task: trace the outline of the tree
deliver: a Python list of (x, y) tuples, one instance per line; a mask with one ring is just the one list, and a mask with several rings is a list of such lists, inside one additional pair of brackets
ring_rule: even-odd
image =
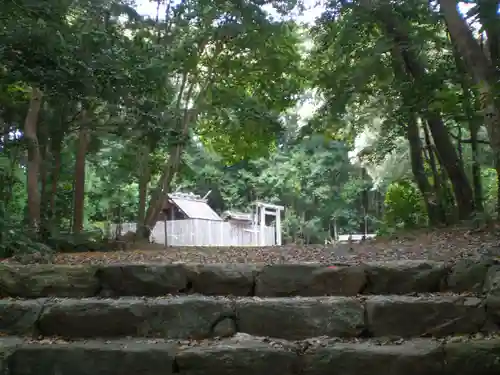
[[(442, 67), (455, 72), (458, 68), (456, 62), (447, 56), (453, 57), (453, 46), (447, 37), (445, 25), (440, 20), (439, 14), (426, 3), (420, 1), (404, 2), (375, 2), (359, 0), (354, 2), (343, 2), (333, 3), (313, 30), (315, 45), (312, 55), (312, 62), (317, 68), (317, 83), (326, 99), (324, 110), (320, 114), (325, 120), (315, 122), (331, 127), (333, 123), (337, 129), (342, 127), (348, 117), (347, 111), (355, 109), (354, 105), (370, 108), (375, 103), (377, 116), (383, 119), (380, 150), (370, 150), (371, 157), (380, 158), (380, 151), (385, 152), (394, 150), (394, 136), (406, 133), (412, 149), (411, 155), (414, 175), (428, 208), (431, 222), (445, 221), (440, 205), (447, 189), (439, 181), (450, 182), (459, 219), (469, 218), (474, 211), (473, 192), (462, 159), (462, 150), (454, 145), (450, 127), (457, 120), (458, 103), (452, 102), (451, 87), (462, 87), (458, 74), (451, 77)], [(426, 170), (426, 165), (432, 166), (434, 186), (429, 186), (429, 177), (422, 173), (422, 167)], [(423, 144), (421, 138), (429, 129), (430, 133)], [(469, 94), (469, 110), (475, 111)], [(427, 161), (421, 162), (422, 154), (426, 155)], [(358, 114), (357, 129), (361, 119)], [(418, 130), (419, 122), (424, 126)], [(460, 138), (459, 146), (464, 145)]]

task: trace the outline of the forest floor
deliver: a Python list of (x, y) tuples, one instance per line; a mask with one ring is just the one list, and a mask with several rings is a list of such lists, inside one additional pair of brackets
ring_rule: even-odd
[(464, 227), (414, 231), (386, 237), (382, 237), (358, 243), (340, 243), (332, 245), (287, 245), (280, 247), (200, 247), (166, 248), (157, 244), (132, 244), (132, 249), (124, 251), (69, 253), (55, 255), (53, 262), (59, 264), (160, 263), (186, 262), (191, 263), (282, 263), (319, 262), (327, 264), (344, 263), (354, 263), (373, 260), (390, 260), (423, 259), (446, 261), (453, 261), (466, 257), (490, 256), (495, 258), (500, 257), (500, 224), (480, 229), (472, 229)]

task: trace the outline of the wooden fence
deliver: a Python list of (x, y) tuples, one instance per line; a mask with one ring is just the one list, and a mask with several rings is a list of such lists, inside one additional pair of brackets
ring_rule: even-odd
[[(228, 222), (197, 219), (186, 219), (163, 222), (159, 221), (151, 232), (151, 240), (156, 243), (165, 244), (165, 226), (167, 234), (167, 246), (262, 246), (260, 242), (260, 230), (259, 226), (253, 225), (239, 225)], [(266, 226), (264, 229), (264, 242), (263, 246), (272, 246), (276, 245), (275, 226)], [(121, 233), (123, 234), (129, 231), (136, 231), (136, 223), (125, 223), (121, 225)], [(111, 236), (115, 235), (118, 228), (116, 224), (111, 224)]]

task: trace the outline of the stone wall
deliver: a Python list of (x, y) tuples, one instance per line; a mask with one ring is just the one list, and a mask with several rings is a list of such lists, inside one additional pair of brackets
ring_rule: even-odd
[(138, 339), (126, 345), (121, 341), (105, 341), (66, 342), (62, 340), (32, 343), (17, 339), (4, 340), (0, 350), (0, 374), (5, 375), (25, 375), (58, 374), (90, 375), (105, 374), (136, 375), (140, 374), (155, 375), (181, 374), (186, 375), (252, 375), (259, 374), (312, 375), (334, 374), (349, 375), (445, 375), (450, 374), (471, 375), (475, 374), (491, 375), (500, 373), (500, 339), (487, 338), (469, 342), (465, 339), (445, 342), (434, 340), (419, 339), (402, 342), (341, 342), (330, 340), (311, 340), (296, 342), (274, 341), (240, 335), (236, 337), (215, 342), (186, 343)]
[(298, 340), (322, 336), (345, 338), (370, 337), (441, 337), (457, 334), (472, 334), (497, 330), (495, 324), (490, 318), (488, 306), (478, 297), (448, 296), (431, 296), (423, 297), (399, 296), (339, 297), (267, 298), (241, 297), (235, 298), (193, 295), (156, 298), (70, 299), (0, 300), (0, 336), (61, 337), (69, 339), (90, 338), (146, 337), (169, 339), (204, 339), (241, 333), (291, 340)]
[(0, 297), (33, 298), (54, 296), (80, 298), (99, 296), (108, 297), (131, 296), (160, 296), (168, 294), (191, 294), (271, 297), (340, 295), (347, 296), (377, 294), (433, 293), (446, 292), (479, 294), (498, 287), (497, 273), (498, 265), (486, 260), (462, 260), (453, 265), (430, 261), (394, 261), (353, 265), (340, 265), (329, 267), (319, 264), (286, 264), (260, 265), (239, 263), (233, 264), (174, 264), (154, 265), (140, 264), (95, 266), (91, 265), (74, 266), (62, 265), (28, 265), (24, 266), (0, 265)]

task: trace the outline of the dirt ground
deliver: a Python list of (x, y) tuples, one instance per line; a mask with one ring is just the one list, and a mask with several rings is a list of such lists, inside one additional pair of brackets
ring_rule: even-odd
[(360, 243), (325, 245), (287, 245), (279, 247), (222, 247), (218, 248), (198, 247), (170, 248), (165, 249), (163, 245), (151, 244), (133, 244), (131, 250), (123, 251), (58, 254), (52, 262), (59, 264), (162, 263), (184, 262), (203, 263), (280, 263), (321, 262), (326, 264), (343, 263), (353, 263), (372, 260), (417, 259), (424, 259), (452, 261), (465, 257), (476, 257), (481, 256), (500, 257), (500, 226), (492, 226), (487, 228), (471, 230), (463, 227), (449, 228), (431, 231), (415, 231), (388, 237), (365, 241)]

